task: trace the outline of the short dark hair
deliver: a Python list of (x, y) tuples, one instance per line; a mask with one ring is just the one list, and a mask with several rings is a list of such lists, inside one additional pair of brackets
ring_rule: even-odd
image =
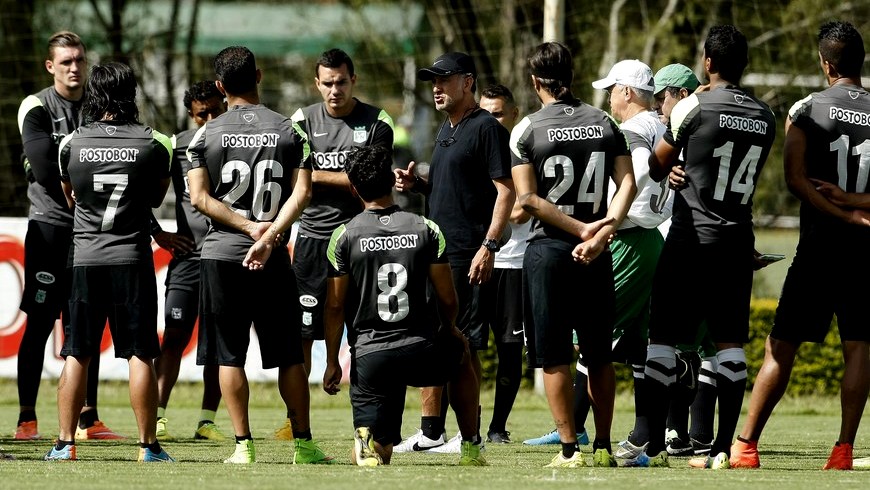
[(254, 54), (247, 48), (243, 46), (230, 46), (219, 52), (214, 61), (214, 68), (218, 79), (228, 93), (236, 95), (248, 93), (256, 90), (256, 72), (257, 68)]
[(203, 102), (213, 98), (223, 99), (223, 95), (217, 88), (213, 80), (203, 80), (192, 85), (184, 94), (183, 103), (185, 108), (189, 110), (191, 109), (193, 100)]
[(514, 96), (510, 90), (505, 86), (501, 84), (494, 84), (485, 88), (481, 93), (481, 97), (492, 99), (500, 98), (510, 104), (515, 104)]
[(347, 67), (349, 77), (354, 77), (354, 65), (350, 56), (344, 51), (338, 48), (334, 48), (322, 53), (315, 66), (315, 77), (319, 76), (319, 67), (323, 66), (327, 68), (337, 69), (344, 65), (348, 66)]
[(54, 56), (54, 50), (59, 47), (81, 47), (83, 50), (86, 49), (84, 43), (78, 35), (70, 31), (60, 31), (53, 34), (49, 39), (47, 44), (48, 52), (48, 59), (52, 60)]
[(573, 98), (570, 88), (573, 78), (573, 58), (569, 48), (559, 42), (547, 42), (537, 46), (534, 52), (528, 59), (529, 66), (532, 74), (552, 96), (558, 100)]
[(391, 169), (392, 165), (391, 150), (381, 145), (371, 146), (356, 147), (349, 155), (346, 166), (346, 172), (351, 183), (359, 196), (366, 201), (372, 201), (390, 194), (395, 181), (395, 178)]
[(94, 65), (91, 70), (89, 80), (84, 92), (84, 101), (82, 107), (83, 120), (88, 123), (102, 120), (107, 114), (112, 116), (114, 121), (138, 123), (138, 108), (135, 101), (137, 88), (137, 82), (134, 72), (128, 65), (117, 62), (106, 62), (108, 63)]
[(718, 73), (720, 77), (727, 81), (738, 84), (748, 63), (748, 44), (745, 35), (733, 25), (718, 25), (710, 28), (704, 44), (704, 56), (711, 60), (710, 72)]
[(865, 50), (862, 37), (855, 27), (848, 22), (832, 21), (821, 25), (818, 35), (818, 41), (819, 49), (822, 59), (835, 67), (839, 75), (849, 77), (860, 76), (865, 56)]

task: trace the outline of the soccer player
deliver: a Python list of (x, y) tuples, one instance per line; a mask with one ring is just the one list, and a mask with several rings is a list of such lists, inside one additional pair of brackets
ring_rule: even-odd
[[(73, 215), (63, 195), (58, 170), (58, 147), (62, 138), (71, 133), (79, 126), (81, 105), (87, 70), (86, 48), (77, 34), (62, 30), (52, 35), (48, 42), (48, 57), (45, 62), (46, 69), (53, 77), (53, 85), (25, 98), (19, 109), (18, 121), (23, 143), (30, 204), (28, 230), (25, 239), (25, 284), (20, 307), (27, 315), (27, 322), (18, 353), (17, 377), (20, 412), (14, 438), (24, 440), (41, 438), (35, 408), (43, 366), (46, 342), (58, 318), (65, 324), (69, 322), (68, 300), (70, 292), (71, 270), (67, 265), (72, 239)], [(75, 434), (78, 439), (123, 439), (99, 421), (97, 409), (99, 374), (99, 358), (97, 354), (89, 365), (86, 398)]]
[(212, 225), (203, 243), (200, 262), (201, 280), (200, 323), (197, 363), (203, 365), (218, 364), (221, 390), (231, 418), (236, 438), (235, 452), (225, 463), (254, 463), (256, 458), (248, 415), (249, 389), (244, 369), (252, 322), (258, 334), (263, 368), (278, 368), (278, 388), (292, 420), (295, 443), (294, 464), (326, 462), (330, 461), (312, 439), (309, 423), (309, 394), (299, 329), (288, 326), (297, 313), (296, 301), (286, 301), (296, 296), (296, 285), (283, 233), (300, 214), (310, 198), (310, 170), (307, 166), (308, 144), (289, 119), (261, 105), (257, 86), (262, 76), (250, 49), (234, 45), (219, 52), (214, 61), (218, 89), (226, 96), (229, 111), (200, 127), (190, 142), (187, 155), (191, 168), (188, 172), (191, 200), (195, 209), (210, 218)]
[[(510, 414), (522, 380), (522, 351), (524, 343), (522, 304), (522, 265), (526, 244), (531, 228), (530, 216), (515, 203), (509, 219), (510, 237), (496, 254), (491, 280), (493, 286), (485, 290), (489, 296), (484, 300), (489, 313), (489, 325), (493, 332), (498, 356), (498, 362), (492, 418), (487, 433), (487, 443), (510, 443), (510, 432), (506, 430), (507, 419)], [(485, 88), (481, 93), (479, 104), (481, 108), (489, 112), (510, 132), (518, 120), (519, 111), (511, 91), (503, 85), (497, 84)]]
[(635, 425), (628, 438), (620, 443), (616, 458), (635, 457), (634, 451), (649, 439), (646, 417), (646, 403), (641, 382), (648, 340), (649, 300), (653, 277), (664, 240), (657, 227), (671, 217), (673, 201), (672, 194), (666, 182), (654, 182), (649, 175), (648, 159), (653, 149), (664, 133), (666, 128), (652, 108), (654, 103), (654, 77), (651, 69), (641, 61), (628, 59), (616, 63), (605, 78), (592, 82), (592, 88), (607, 91), (613, 117), (618, 121), (629, 146), (637, 192), (625, 219), (618, 228), (610, 246), (614, 273), (617, 318), (613, 328), (613, 360), (631, 366), (635, 383)]
[[(404, 169), (395, 169), (397, 190), (421, 192), (428, 196), (429, 218), (441, 224), (447, 245), (446, 251), (459, 301), (457, 326), (468, 339), (472, 363), (479, 385), (482, 373), (478, 351), (486, 349), (488, 341), (487, 310), (484, 300), (497, 253), (516, 197), (510, 173), (509, 133), (489, 112), (480, 109), (475, 100), (477, 71), (473, 59), (465, 53), (451, 52), (439, 56), (430, 67), (417, 71), (418, 80), (431, 82), (435, 108), (447, 115), (437, 134), (427, 180), (415, 174), (413, 161)], [(423, 389), (421, 431), (395, 448), (396, 452), (426, 450), (441, 452), (459, 452), (461, 439), (458, 435), (445, 444), (444, 431), (447, 405), (442, 388), (431, 387)]]
[[(748, 48), (745, 36), (733, 25), (719, 25), (711, 28), (704, 44), (704, 63), (709, 85), (677, 103), (671, 113), (670, 128), (649, 158), (650, 174), (655, 181), (665, 179), (683, 151), (688, 187), (675, 194), (672, 221), (654, 278), (651, 302), (650, 339), (644, 374), (645, 389), (649, 397), (648, 418), (650, 439), (646, 451), (625, 463), (636, 466), (668, 466), (665, 433), (670, 388), (676, 381), (676, 344), (693, 342), (701, 325), (705, 322), (716, 344), (718, 365), (717, 382), (719, 413), (718, 430), (709, 455), (689, 461), (691, 466), (727, 469), (730, 446), (740, 411), (747, 377), (744, 344), (748, 339), (749, 311), (753, 271), (755, 267), (752, 216), (752, 198), (757, 180), (775, 138), (774, 116), (768, 106), (740, 88), (739, 83), (748, 61)], [(680, 314), (674, 315), (674, 298), (679, 298)]]
[[(616, 461), (611, 453), (610, 433), (615, 392), (615, 375), (610, 354), (615, 312), (614, 274), (608, 240), (625, 217), (636, 191), (633, 173), (625, 138), (615, 123), (607, 114), (576, 99), (569, 89), (573, 79), (572, 56), (567, 47), (554, 41), (538, 45), (528, 60), (533, 87), (543, 105), (541, 110), (524, 118), (511, 132), (512, 171), (519, 201), (523, 209), (534, 217), (532, 232), (524, 258), (524, 310), (529, 364), (543, 368), (545, 389), (552, 416), (559, 433), (562, 449), (552, 460), (548, 467), (576, 467), (585, 465), (579, 450), (573, 412), (573, 383), (570, 367), (573, 360), (572, 329), (577, 331), (579, 348), (589, 368), (589, 388), (593, 402), (596, 431), (593, 447), (594, 466), (616, 466)], [(608, 207), (606, 181), (611, 178), (618, 188)]]
[(155, 435), (157, 384), (152, 360), (159, 355), (157, 328), (157, 293), (149, 227), (151, 209), (161, 204), (170, 183), (171, 143), (167, 137), (139, 123), (135, 99), (137, 84), (133, 70), (120, 62), (93, 66), (82, 110), (84, 125), (62, 139), (59, 151), (60, 176), (68, 205), (74, 208), (72, 293), (70, 299), (70, 319), (61, 353), (66, 360), (58, 385), (58, 403), (59, 435), (56, 443), (45, 456), (46, 460), (76, 460), (75, 421), (84, 401), (88, 364), (98, 355), (102, 334), (108, 319), (116, 357), (127, 359), (129, 367), (130, 400), (137, 421), (140, 462), (170, 462), (174, 461), (161, 447)]
[[(866, 143), (870, 137), (870, 94), (862, 87), (861, 74), (865, 53), (862, 37), (853, 25), (835, 20), (821, 25), (818, 35), (819, 63), (830, 87), (794, 103), (786, 120), (785, 175), (789, 190), (801, 200), (801, 231), (796, 253), (784, 282), (772, 329), (766, 341), (765, 358), (755, 382), (744, 427), (731, 449), (731, 467), (760, 467), (757, 444), (775, 406), (785, 392), (800, 344), (805, 341), (821, 342), (830, 328), (832, 316), (837, 316), (845, 363), (841, 386), (841, 431), (824, 469), (849, 470), (853, 468), (853, 447), (870, 388), (870, 337), (864, 304), (870, 292), (864, 282), (870, 267), (866, 252), (869, 245), (867, 175), (864, 161), (870, 153)], [(830, 237), (836, 237), (837, 249), (833, 254), (830, 249)]]
[[(391, 193), (394, 182), (389, 148), (375, 146), (356, 149), (348, 158), (347, 173), (354, 191), (365, 203), (365, 211), (334, 231), (327, 254), (333, 270), (329, 280), (326, 312), (327, 366), (323, 381), (324, 390), (335, 395), (342, 375), (338, 354), (346, 312), (350, 323), (348, 336), (352, 351), (350, 393), (355, 431), (353, 461), (362, 467), (390, 463), (393, 445), (401, 440), (400, 430), (407, 386), (427, 386), (448, 384), (451, 402), (456, 412), (462, 438), (460, 466), (486, 466), (476, 440), (479, 389), (472, 368), (466, 340), (454, 324), (457, 301), (445, 252), (446, 242), (437, 224), (418, 215), (402, 211), (393, 201)], [(442, 324), (429, 308), (426, 291), (430, 281), (440, 313), (449, 321)], [(354, 300), (349, 300), (349, 291), (353, 291)]]
[[(312, 343), (324, 339), (323, 326), (323, 307), (326, 297), (327, 273), (329, 266), (326, 256), (330, 236), (335, 229), (348, 221), (362, 210), (360, 202), (351, 192), (344, 165), (349, 151), (358, 146), (381, 145), (389, 149), (393, 147), (393, 120), (384, 110), (365, 103), (352, 96), (357, 79), (352, 58), (341, 49), (331, 49), (322, 53), (315, 66), (315, 84), (324, 102), (298, 109), (291, 118), (308, 138), (310, 149), (309, 159), (312, 170), (312, 199), (302, 214), (294, 247), (293, 264), (299, 294), (300, 314), (298, 320), (301, 325), (306, 372), (310, 373)], [(293, 438), (289, 414), (285, 425), (276, 431), (276, 438), (288, 440)]]
[[(199, 127), (226, 111), (224, 96), (218, 90), (213, 80), (205, 80), (195, 84), (186, 91), (183, 100), (189, 116), (198, 127), (184, 131), (172, 137), (173, 157), (171, 175), (176, 198), (175, 210), (177, 226), (176, 234), (163, 231), (156, 219), (151, 218), (152, 234), (157, 244), (173, 253), (166, 276), (166, 294), (164, 310), (165, 327), (160, 356), (154, 361), (158, 386), (157, 437), (162, 440), (173, 440), (167, 429), (166, 410), (172, 390), (177, 380), (182, 356), (190, 340), (198, 313), (200, 284), (199, 261), (203, 240), (209, 228), (208, 219), (192, 207), (186, 175), (190, 167), (186, 154), (188, 144)], [(217, 365), (208, 365), (203, 368), (203, 393), (199, 422), (193, 438), (221, 441), (226, 438), (214, 422), (220, 399), (220, 390)]]

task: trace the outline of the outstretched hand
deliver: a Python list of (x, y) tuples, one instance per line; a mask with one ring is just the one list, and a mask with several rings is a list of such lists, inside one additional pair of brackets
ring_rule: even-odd
[(395, 178), (395, 187), (397, 191), (403, 192), (412, 190), (416, 182), (416, 176), (413, 170), (416, 164), (413, 160), (408, 165), (406, 169), (397, 168), (393, 170)]

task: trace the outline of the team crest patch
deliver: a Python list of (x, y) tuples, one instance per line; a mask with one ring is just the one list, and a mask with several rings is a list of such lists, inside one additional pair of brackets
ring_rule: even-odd
[(849, 95), (852, 100), (856, 100), (862, 94), (859, 92), (848, 91)]
[(389, 225), (391, 221), (391, 216), (381, 216), (380, 215), (379, 220), (383, 225)]
[(745, 96), (741, 94), (736, 94), (734, 95), (734, 99), (738, 104), (742, 104), (744, 102), (745, 98)]
[(303, 324), (307, 326), (308, 326), (312, 325), (313, 321), (313, 317), (311, 312), (303, 312), (302, 319)]
[(367, 139), (367, 132), (365, 127), (358, 127), (354, 128), (353, 135), (353, 139), (355, 143), (365, 143)]
[(299, 297), (300, 304), (304, 307), (311, 308), (317, 306), (318, 302), (317, 298), (311, 295), (303, 295)]
[(182, 312), (183, 312), (182, 308), (178, 307), (173, 307), (170, 312), (172, 320), (181, 320), (183, 316)]
[(106, 133), (110, 136), (112, 136), (116, 133), (117, 129), (115, 126), (107, 126), (104, 128)]
[(55, 276), (49, 272), (41, 271), (36, 273), (35, 277), (38, 282), (45, 284), (51, 284), (55, 282)]
[(563, 109), (566, 115), (571, 116), (574, 114), (575, 110), (573, 107), (565, 107)]
[(244, 122), (250, 123), (254, 120), (255, 116), (255, 114), (253, 113), (246, 113), (242, 114), (242, 118), (246, 121)]

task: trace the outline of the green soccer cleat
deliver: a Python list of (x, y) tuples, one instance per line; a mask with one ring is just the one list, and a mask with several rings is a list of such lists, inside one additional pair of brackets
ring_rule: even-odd
[(585, 467), (586, 463), (582, 456), (580, 451), (576, 451), (571, 458), (565, 458), (561, 452), (557, 453), (553, 458), (549, 464), (544, 466), (548, 468), (576, 468)]
[(176, 439), (169, 434), (167, 429), (168, 421), (167, 417), (162, 417), (157, 419), (156, 426), (156, 436), (158, 440), (163, 441), (171, 441)]
[(224, 463), (239, 464), (248, 464), (256, 462), (256, 453), (253, 439), (246, 439), (241, 441), (236, 442), (235, 450), (232, 456), (224, 460)]
[(228, 439), (213, 422), (205, 422), (196, 429), (194, 437), (195, 440), (201, 440), (224, 441)]
[(334, 463), (333, 457), (326, 455), (317, 445), (313, 440), (303, 440), (296, 438), (298, 439), (294, 439), (295, 447), (295, 451), (293, 459), (293, 464), (330, 464)]
[(616, 459), (607, 449), (601, 448), (596, 450), (593, 454), (593, 466), (598, 467), (617, 467), (618, 465)]
[(461, 441), (460, 456), (459, 466), (487, 466), (487, 462), (481, 453), (481, 448), (479, 444), (476, 444), (471, 441)]
[(367, 427), (360, 427), (355, 430), (354, 437), (354, 444), (353, 453), (355, 462), (357, 466), (372, 467), (383, 464), (381, 457), (377, 452), (375, 448), (371, 433)]

